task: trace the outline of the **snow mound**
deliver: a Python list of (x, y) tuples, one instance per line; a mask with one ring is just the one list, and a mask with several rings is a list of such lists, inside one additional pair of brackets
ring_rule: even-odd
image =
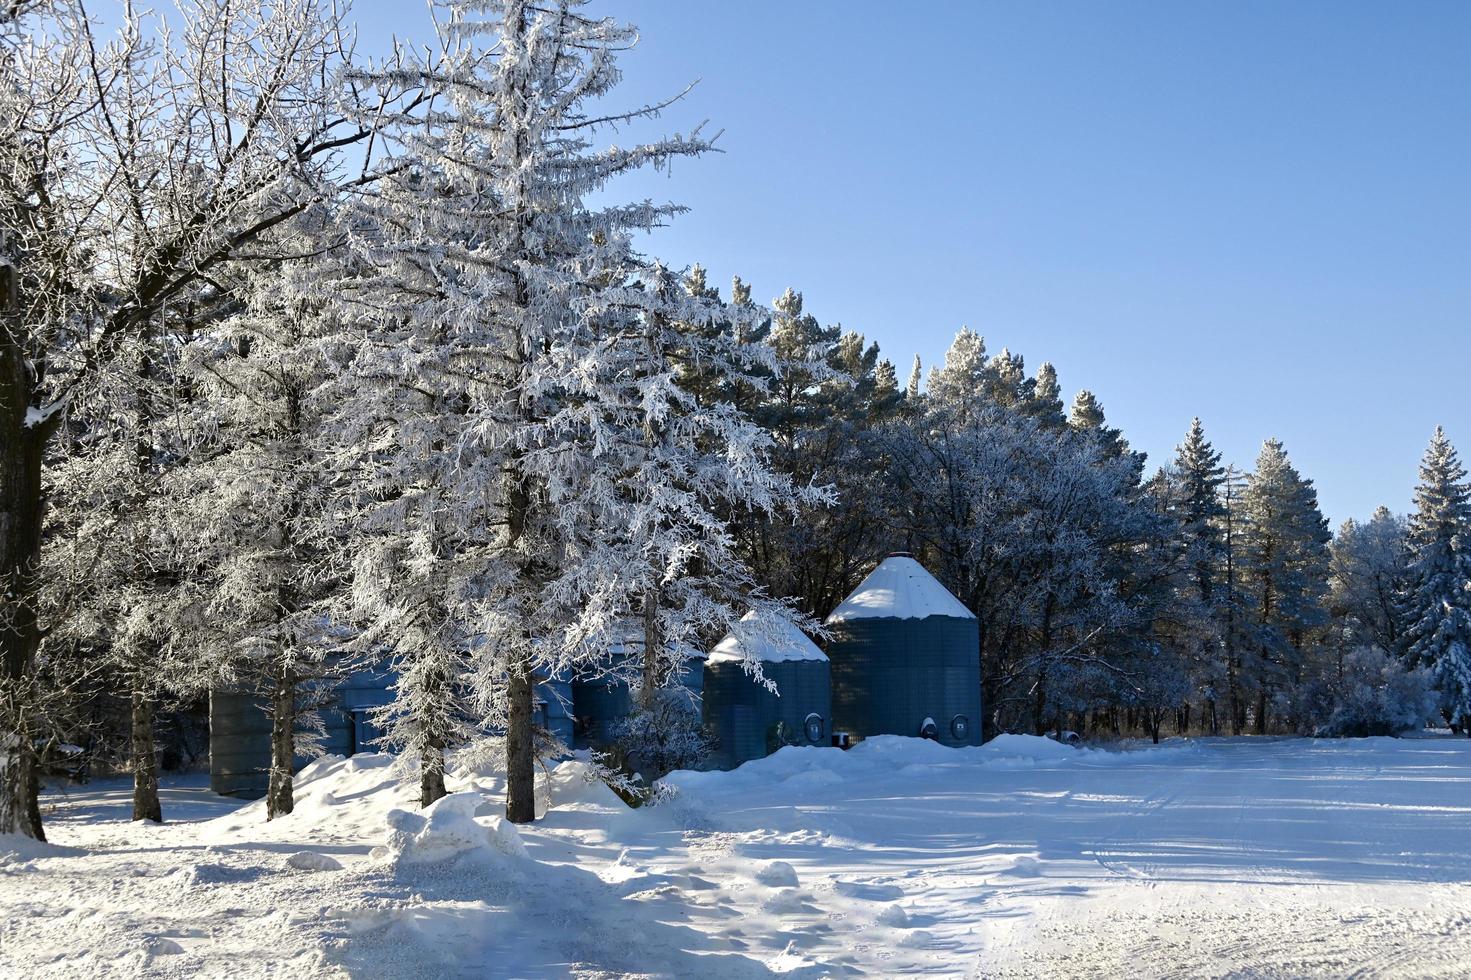
[(1017, 734), (1003, 734), (995, 737), (978, 750), (987, 757), (986, 767), (997, 770), (1018, 769), (1074, 764), (1093, 766), (1111, 766), (1142, 762), (1158, 763), (1168, 757), (1199, 752), (1199, 745), (1187, 742), (1165, 745), (1148, 745), (1133, 747), (1116, 747), (1108, 749), (1070, 746), (1049, 738)]
[(882, 561), (826, 619), (828, 624), (864, 618), (923, 619), (932, 616), (944, 616), (975, 620), (975, 615), (914, 559), (906, 555), (892, 555)]
[(865, 738), (846, 753), (865, 762), (880, 763), (895, 767), (918, 764), (958, 763), (963, 757), (953, 748), (933, 740), (899, 735), (879, 735)]
[(896, 928), (907, 928), (910, 924), (910, 918), (906, 910), (898, 904), (894, 904), (885, 907), (876, 917), (876, 923)]
[(1015, 858), (1011, 866), (1000, 871), (999, 873), (1016, 877), (1037, 877), (1041, 875), (1041, 865), (1037, 857), (1033, 855), (1022, 855)]
[(548, 787), (549, 800), (552, 808), (587, 809), (605, 808), (621, 811), (629, 808), (598, 776), (596, 770), (585, 762), (569, 761), (560, 764), (551, 772)]
[(822, 969), (822, 964), (805, 955), (798, 950), (796, 941), (791, 941), (781, 953), (769, 960), (766, 966), (771, 973), (781, 975), (787, 974), (808, 975), (815, 975), (815, 971), (821, 971), (821, 976), (829, 976), (828, 972)]
[(79, 850), (39, 841), (23, 835), (14, 833), (0, 833), (0, 868), (10, 864), (22, 864), (40, 858), (63, 856), (82, 853)]
[(755, 661), (771, 663), (794, 661), (827, 661), (827, 657), (805, 633), (788, 621), (763, 619), (754, 610), (744, 615), (735, 629), (721, 640), (710, 653), (707, 662), (713, 664)]
[(178, 943), (170, 938), (159, 936), (152, 936), (145, 939), (143, 943), (144, 949), (149, 956), (166, 955), (176, 955), (184, 953), (184, 948)]
[(411, 807), (418, 798), (418, 775), (395, 766), (392, 755), (377, 753), (344, 757), (327, 755), (311, 762), (298, 773), (293, 783), (295, 802), (292, 812), (266, 822), (266, 800), (258, 799), (201, 826), (200, 839), (208, 843), (234, 844), (243, 838), (305, 842), (304, 834), (315, 836), (330, 829), (331, 836), (343, 839), (373, 839), (381, 837), (384, 815), (389, 809)]
[[(391, 766), (395, 759), (391, 753), (359, 753), (348, 758), (345, 767), (345, 771), (354, 772)], [(303, 770), (304, 775), (307, 770)]]
[(374, 852), (375, 856), (402, 864), (423, 864), (443, 862), (463, 855), (526, 857), (527, 851), (515, 827), (501, 817), (491, 816), (477, 820), (475, 813), (485, 801), (481, 793), (470, 791), (446, 795), (420, 813), (399, 809), (390, 810), (384, 818), (390, 832), (385, 845)]
[(1042, 761), (1070, 760), (1079, 758), (1079, 750), (1051, 739), (1039, 736), (1015, 734), (1000, 734), (985, 744), (984, 749), (990, 754)]
[(757, 881), (763, 884), (774, 887), (794, 887), (798, 885), (798, 876), (792, 865), (783, 861), (773, 861), (760, 868), (755, 875)]
[(779, 915), (800, 913), (806, 910), (807, 903), (804, 894), (796, 888), (785, 888), (773, 894), (764, 901), (761, 907), (763, 911)]
[(286, 861), (287, 866), (296, 870), (309, 871), (331, 871), (342, 870), (342, 865), (333, 857), (313, 851), (300, 851), (290, 855)]

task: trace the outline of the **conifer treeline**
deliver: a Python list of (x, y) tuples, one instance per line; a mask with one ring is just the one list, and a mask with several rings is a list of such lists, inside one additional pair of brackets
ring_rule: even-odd
[(822, 326), (790, 289), (776, 303), (771, 338), (787, 363), (825, 346), (826, 381), (793, 370), (777, 395), (755, 409), (780, 442), (779, 464), (794, 480), (835, 486), (837, 506), (810, 509), (796, 524), (748, 519), (736, 522), (752, 568), (774, 594), (795, 596), (806, 612), (823, 617), (887, 550), (910, 550), (979, 616), (987, 736), (1006, 730), (1116, 734), (1395, 731), (1437, 715), (1459, 727), (1468, 706), (1468, 511), (1465, 476), (1439, 429), (1422, 468), (1416, 515), (1407, 523), (1382, 508), (1367, 522), (1349, 521), (1332, 537), (1311, 480), (1297, 471), (1281, 441), (1268, 438), (1249, 472), (1224, 464), (1199, 419), (1192, 420), (1172, 460), (1151, 474), (1090, 391), (1080, 391), (1066, 411), (1054, 365), (1045, 362), (1029, 377), (1022, 357), (1007, 350), (991, 356), (977, 333), (964, 328), (922, 385), (919, 359), (902, 391), (893, 364), (859, 333)]

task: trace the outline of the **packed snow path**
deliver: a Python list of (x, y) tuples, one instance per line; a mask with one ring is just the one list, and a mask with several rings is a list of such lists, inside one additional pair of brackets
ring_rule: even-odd
[(1007, 736), (980, 749), (955, 750), (907, 739), (877, 738), (849, 752), (790, 749), (731, 773), (676, 774), (677, 799), (661, 807), (631, 813), (568, 764), (550, 782), (551, 814), (518, 838), (493, 819), (497, 781), (463, 774), (450, 788), (485, 794), (450, 798), (429, 821), (399, 816), (392, 841), (384, 820), (413, 794), (391, 778), (384, 756), (318, 763), (303, 778), (298, 813), (265, 826), (258, 803), (242, 809), (191, 784), (170, 787), (164, 802), (178, 820), (158, 829), (127, 824), (126, 786), (99, 785), (48, 798), (55, 848), (0, 842), (0, 924), (0, 975), (55, 976), (846, 976), (1464, 976), (1471, 968), (1471, 739), (1207, 740), (1113, 753), (1078, 751), (1037, 739)]

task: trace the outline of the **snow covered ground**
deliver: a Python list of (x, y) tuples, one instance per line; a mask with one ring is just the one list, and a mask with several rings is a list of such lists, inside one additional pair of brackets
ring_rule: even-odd
[(875, 738), (849, 752), (791, 748), (731, 773), (676, 773), (677, 798), (657, 808), (630, 812), (575, 764), (560, 766), (546, 788), (554, 806), (545, 820), (519, 833), (498, 821), (498, 781), (462, 773), (428, 819), (409, 806), (414, 791), (395, 782), (382, 755), (322, 761), (302, 776), (297, 813), (266, 825), (261, 807), (212, 797), (197, 779), (167, 786), (165, 827), (129, 825), (126, 784), (96, 784), (46, 798), (54, 847), (0, 840), (0, 976), (540, 976), (810, 977), (833, 976), (1466, 976), (1471, 968), (1471, 739), (1203, 740), (1106, 754), (1010, 735), (979, 749), (952, 749), (910, 739)]

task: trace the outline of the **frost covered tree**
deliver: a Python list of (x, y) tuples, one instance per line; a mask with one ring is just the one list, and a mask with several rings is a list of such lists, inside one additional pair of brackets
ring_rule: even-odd
[(1036, 387), (996, 377), (978, 335), (963, 329), (942, 366), (932, 372), (920, 415), (899, 419), (885, 431), (886, 484), (884, 492), (893, 526), (905, 528), (906, 543), (979, 618), (987, 733), (1019, 724), (1038, 732), (1058, 723), (1063, 713), (1091, 707), (1118, 685), (1129, 686), (1130, 662), (1143, 654), (1139, 621), (1124, 596), (1132, 592), (1142, 599), (1141, 582), (1129, 583), (1122, 557), (1155, 532), (1155, 516), (1142, 502), (1134, 460), (1106, 455), (1094, 434), (1045, 423), (1031, 411), (1025, 394)]
[(1092, 392), (1083, 389), (1075, 397), (1069, 411), (1068, 424), (1074, 431), (1092, 434), (1098, 441), (1103, 453), (1112, 458), (1129, 458), (1135, 465), (1141, 477), (1143, 472), (1144, 460), (1142, 454), (1134, 453), (1120, 430), (1107, 424), (1102, 404)]
[[(969, 406), (976, 404), (976, 398), (979, 393), (989, 388), (988, 377), (989, 359), (983, 338), (968, 327), (962, 327), (947, 350), (943, 364), (932, 369), (926, 391), (927, 396), (932, 404), (946, 407), (958, 414), (963, 414)], [(915, 372), (919, 371), (919, 361), (916, 355)]]
[[(661, 265), (645, 263), (631, 252), (626, 256), (622, 289), (610, 285), (589, 301), (592, 343), (565, 347), (574, 358), (555, 368), (563, 409), (537, 428), (541, 442), (565, 447), (578, 469), (563, 477), (579, 487), (575, 504), (564, 504), (563, 535), (583, 552), (552, 588), (580, 597), (581, 611), (572, 624), (574, 644), (597, 652), (633, 642), (642, 657), (634, 684), (639, 703), (631, 731), (648, 728), (661, 737), (672, 712), (660, 694), (683, 669), (689, 652), (734, 629), (752, 628), (742, 617), (750, 609), (769, 632), (792, 618), (789, 609), (757, 588), (725, 516), (738, 509), (772, 522), (792, 521), (802, 509), (831, 503), (831, 492), (809, 484), (799, 485), (773, 465), (774, 437), (728, 400), (693, 394), (684, 382), (698, 371), (715, 391), (748, 386), (761, 390), (783, 381), (774, 349), (747, 339), (764, 313), (750, 303), (725, 305), (713, 291), (679, 279)], [(861, 339), (849, 344), (861, 356)]]
[(181, 636), (180, 622), (188, 619), (194, 598), (191, 576), (198, 552), (187, 521), (181, 519), (191, 502), (175, 478), (187, 451), (177, 412), (186, 389), (173, 349), (146, 332), (133, 339), (105, 380), (113, 390), (94, 391), (71, 407), (60, 445), (67, 450), (51, 468), (44, 552), (50, 588), (41, 598), (42, 620), (50, 624), (38, 654), (63, 661), (86, 649), (88, 662), (70, 664), (79, 674), (95, 674), (89, 687), (93, 697), (125, 700), (129, 722), (128, 752), (133, 778), (133, 820), (163, 820), (158, 788), (154, 716), (170, 699), (202, 690), (201, 662)]
[(1255, 726), (1258, 734), (1266, 733), (1268, 706), (1274, 691), (1289, 692), (1303, 681), (1304, 656), (1312, 639), (1309, 632), (1327, 622), (1323, 603), (1327, 587), (1329, 533), (1326, 520), (1318, 509), (1316, 492), (1311, 480), (1302, 477), (1290, 461), (1281, 442), (1271, 438), (1265, 442), (1242, 495), (1243, 531), (1243, 585), (1253, 600), (1251, 623), (1254, 633), (1250, 678), (1256, 694)]
[(805, 308), (802, 294), (790, 288), (773, 302), (772, 323), (766, 336), (775, 353), (778, 374), (772, 378), (764, 395), (751, 402), (751, 418), (774, 435), (773, 465), (797, 485), (831, 487), (845, 503), (835, 509), (822, 504), (808, 505), (797, 520), (738, 510), (732, 522), (753, 572), (772, 594), (794, 596), (808, 614), (825, 614), (853, 587), (884, 530), (870, 494), (865, 492), (873, 447), (868, 433), (901, 410), (903, 398), (880, 382), (878, 348), (855, 331), (846, 331), (839, 325), (824, 326)]
[(0, 355), (0, 558), (6, 594), (0, 631), (0, 680), (12, 738), (0, 787), (0, 827), (41, 836), (31, 745), (43, 721), (28, 703), (29, 680), (46, 625), (37, 619), (47, 581), (38, 566), (46, 475), (59, 452), (53, 441), (68, 410), (100, 391), (128, 345), (147, 330), (159, 337), (175, 334), (174, 318), (208, 316), (211, 282), (263, 234), (346, 181), (371, 182), (373, 174), (341, 167), (343, 148), (367, 138), (369, 130), (341, 111), (336, 79), (348, 56), (341, 12), (315, 0), (290, 0), (248, 12), (228, 0), (201, 0), (165, 32), (157, 19), (127, 8), (114, 41), (105, 41), (73, 0), (5, 5), (0, 35), (5, 81), (0, 131), (0, 225), (13, 274)]
[(1409, 573), (1403, 600), (1406, 629), (1401, 642), (1405, 661), (1410, 668), (1429, 668), (1442, 697), (1442, 709), (1448, 722), (1471, 733), (1471, 490), (1457, 452), (1441, 428), (1437, 427), (1421, 462), (1413, 512), (1408, 523)]
[[(744, 372), (761, 353), (739, 334), (751, 311), (719, 303), (704, 289), (687, 291), (632, 249), (631, 235), (656, 227), (681, 209), (652, 203), (594, 206), (586, 200), (619, 175), (711, 149), (699, 132), (626, 147), (592, 148), (605, 131), (655, 117), (670, 103), (605, 112), (599, 104), (620, 79), (614, 57), (637, 37), (631, 28), (583, 14), (581, 2), (443, 4), (440, 56), (428, 62), (407, 54), (376, 78), (423, 84), (437, 93), (433, 111), (395, 119), (403, 164), (390, 183), (364, 199), (363, 253), (375, 265), (354, 299), (375, 323), (371, 338), (351, 356), (363, 391), (348, 417), (351, 443), (368, 449), (356, 463), (363, 554), (371, 556), (355, 587), (373, 621), (367, 634), (393, 651), (400, 674), (396, 705), (387, 717), (389, 742), (422, 755), (426, 804), (443, 789), (426, 781), (439, 768), (466, 691), (478, 720), (504, 731), (508, 819), (534, 819), (533, 689), (539, 681), (607, 661), (610, 642), (630, 629), (660, 634), (649, 655), (668, 656), (678, 638), (716, 628), (738, 612), (732, 598), (746, 586), (712, 509), (735, 498), (756, 509), (778, 506), (794, 492), (765, 467), (766, 435), (721, 403), (702, 404), (678, 385), (679, 349), (694, 345), (729, 371)], [(732, 331), (680, 331), (678, 323), (737, 325)]]
[(1179, 512), (1181, 532), (1201, 602), (1211, 603), (1216, 590), (1216, 575), (1223, 547), (1221, 521), (1225, 511), (1219, 496), (1226, 476), (1220, 455), (1207, 440), (1199, 418), (1194, 418), (1184, 441), (1176, 449), (1174, 468), (1180, 488)]
[(1406, 625), (1400, 599), (1408, 582), (1407, 522), (1381, 505), (1368, 521), (1347, 520), (1343, 523), (1330, 546), (1329, 610), (1333, 620), (1335, 646), (1341, 652), (1368, 645), (1390, 653), (1399, 652)]
[(910, 374), (906, 384), (905, 393), (906, 404), (915, 405), (920, 399), (922, 379), (922, 364), (920, 356), (916, 354), (914, 358)]
[(1234, 465), (1226, 465), (1221, 488), (1222, 557), (1218, 619), (1229, 718), (1232, 735), (1241, 735), (1245, 729), (1247, 705), (1246, 653), (1252, 646), (1250, 631), (1250, 612), (1253, 607), (1244, 572), (1246, 532), (1246, 518), (1243, 502), (1246, 478)]
[(1060, 429), (1067, 423), (1056, 368), (1049, 362), (1044, 362), (1038, 369), (1032, 386), (1031, 397), (1025, 406), (1025, 411), (1038, 419), (1045, 429)]
[[(184, 418), (190, 434), (191, 462), (175, 477), (190, 501), (180, 508), (197, 556), (196, 580), (200, 611), (187, 633), (203, 653), (201, 665), (212, 685), (258, 696), (272, 724), (266, 819), (293, 812), (293, 760), (314, 750), (315, 740), (298, 736), (321, 728), (314, 710), (331, 689), (329, 685), (359, 664), (344, 628), (348, 572), (341, 526), (339, 447), (333, 423), (341, 394), (329, 356), (335, 335), (347, 328), (337, 298), (342, 280), (343, 236), (327, 207), (303, 213), (261, 240), (228, 282), (236, 311), (209, 324), (183, 351), (195, 395)], [(317, 254), (311, 264), (289, 262), (291, 255)]]
[(1176, 451), (1172, 473), (1176, 496), (1174, 509), (1179, 525), (1180, 540), (1194, 586), (1194, 599), (1214, 625), (1213, 636), (1203, 656), (1199, 671), (1211, 732), (1218, 732), (1219, 722), (1217, 703), (1223, 665), (1219, 662), (1223, 650), (1219, 638), (1222, 627), (1219, 621), (1226, 610), (1222, 572), (1225, 559), (1225, 507), (1221, 498), (1227, 475), (1219, 454), (1206, 438), (1200, 419), (1196, 418)]

